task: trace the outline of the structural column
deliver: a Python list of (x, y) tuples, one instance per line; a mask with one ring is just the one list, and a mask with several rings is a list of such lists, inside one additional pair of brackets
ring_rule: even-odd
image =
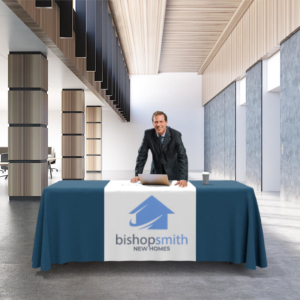
[(102, 106), (87, 106), (86, 111), (86, 143), (87, 155), (86, 159), (87, 161), (87, 172), (101, 172), (102, 168), (102, 110)]
[(48, 185), (47, 169), (48, 145), (48, 97), (47, 93), (48, 87), (48, 63), (47, 59), (43, 54), (35, 52), (11, 52), (8, 57), (8, 121), (9, 125), (8, 132), (8, 156), (9, 164), (8, 191), (10, 200), (40, 199), (44, 188)]
[(85, 165), (84, 156), (85, 150), (84, 146), (85, 120), (85, 96), (83, 90), (73, 90), (63, 90), (62, 93), (62, 179), (67, 180), (83, 180), (85, 176)]

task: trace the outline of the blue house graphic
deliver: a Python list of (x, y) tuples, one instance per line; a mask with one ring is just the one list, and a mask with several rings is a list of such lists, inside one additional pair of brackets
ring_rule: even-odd
[(130, 221), (130, 226), (139, 227), (144, 225), (145, 226), (139, 229), (146, 229), (157, 230), (168, 229), (168, 214), (175, 214), (158, 200), (153, 196), (151, 196), (148, 198), (133, 210), (129, 213), (133, 215)]

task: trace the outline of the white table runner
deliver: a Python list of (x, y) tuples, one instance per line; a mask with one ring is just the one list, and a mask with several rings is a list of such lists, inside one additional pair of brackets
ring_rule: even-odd
[(190, 182), (187, 188), (181, 188), (175, 186), (176, 180), (169, 186), (144, 186), (139, 183), (133, 184), (128, 181), (110, 181), (105, 188), (105, 201), (104, 205), (105, 213), (105, 225), (104, 229), (105, 239), (104, 257), (105, 261), (132, 261), (155, 260), (161, 261), (166, 260), (192, 261), (196, 261), (196, 189)]

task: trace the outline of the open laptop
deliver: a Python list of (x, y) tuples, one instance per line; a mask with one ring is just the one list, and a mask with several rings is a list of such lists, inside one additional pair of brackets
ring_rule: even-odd
[(170, 184), (169, 180), (168, 179), (168, 175), (162, 174), (138, 174), (140, 181), (142, 185), (165, 185), (169, 186)]

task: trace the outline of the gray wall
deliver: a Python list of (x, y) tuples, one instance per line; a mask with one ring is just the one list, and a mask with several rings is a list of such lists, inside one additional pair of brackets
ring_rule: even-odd
[(283, 155), (281, 155), (281, 185), (280, 190), (282, 199), (288, 201), (300, 203), (300, 30), (281, 45), (280, 56), (281, 63), (280, 88), (280, 101), (281, 145), (283, 145)]
[(256, 190), (262, 190), (262, 62), (260, 61), (246, 73), (246, 143), (246, 184), (252, 187)]
[(207, 104), (205, 105), (204, 110), (204, 163), (205, 171), (212, 173), (213, 178), (218, 179), (228, 179), (235, 180), (235, 163), (236, 159), (235, 154), (235, 143), (236, 137), (235, 133), (236, 129), (236, 108), (235, 104), (236, 98), (236, 93), (235, 82), (219, 94)]

